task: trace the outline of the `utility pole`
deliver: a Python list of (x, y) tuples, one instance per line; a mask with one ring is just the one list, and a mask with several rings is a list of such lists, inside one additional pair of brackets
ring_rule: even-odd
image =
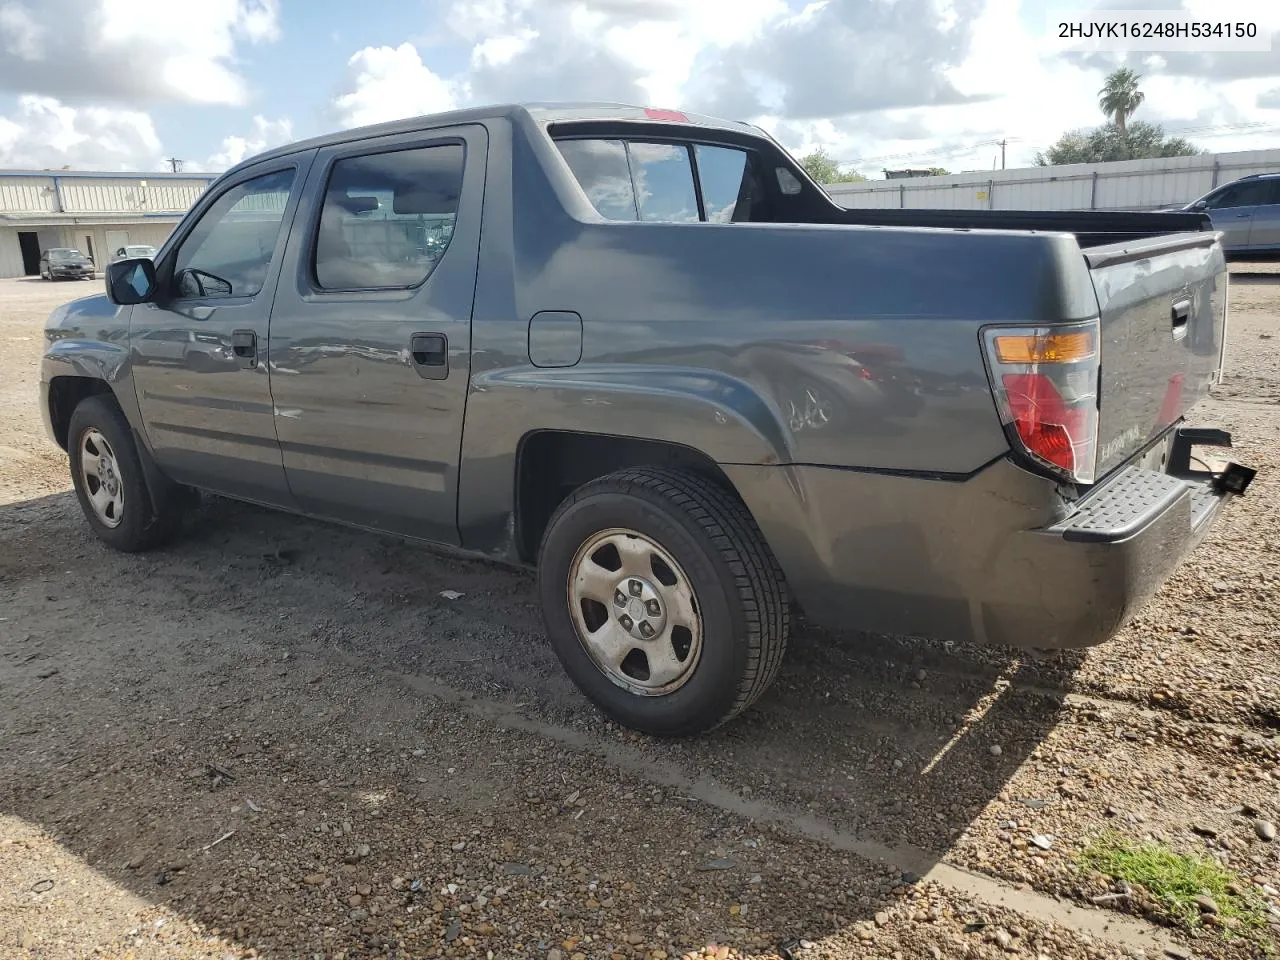
[(171, 166), (172, 172), (176, 173), (180, 171), (183, 161), (175, 158), (170, 158), (165, 161)]
[(999, 143), (1001, 150), (1001, 170), (1005, 170), (1005, 163), (1007, 139), (1002, 139)]

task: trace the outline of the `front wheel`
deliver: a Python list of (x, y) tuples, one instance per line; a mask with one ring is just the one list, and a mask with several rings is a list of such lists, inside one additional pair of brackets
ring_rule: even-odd
[(728, 489), (691, 472), (661, 468), (629, 468), (579, 487), (555, 512), (540, 551), (539, 590), (548, 636), (561, 662), (580, 690), (609, 716), (626, 726), (653, 735), (676, 736), (703, 732), (732, 719), (756, 701), (777, 676), (785, 650), (789, 625), (789, 601), (782, 573), (748, 510)]
[(124, 552), (136, 552), (154, 548), (170, 538), (180, 525), (184, 512), (176, 496), (151, 498), (139, 455), (128, 422), (113, 400), (102, 396), (92, 396), (82, 401), (73, 411), (68, 430), (68, 448), (73, 484), (84, 514), (96, 536), (111, 547)]

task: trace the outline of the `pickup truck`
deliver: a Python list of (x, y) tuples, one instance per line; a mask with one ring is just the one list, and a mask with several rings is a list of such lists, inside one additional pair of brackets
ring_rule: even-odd
[[(93, 533), (122, 552), (156, 547), (174, 534), (201, 491), (535, 567), (548, 641), (580, 690), (619, 723), (657, 735), (688, 735), (718, 726), (755, 702), (779, 673), (794, 612), (832, 627), (1038, 649), (1083, 647), (1107, 640), (1206, 532), (1224, 500), (1245, 491), (1253, 471), (1192, 450), (1230, 445), (1229, 434), (1188, 426), (1184, 417), (1220, 372), (1229, 285), (1220, 238), (1203, 214), (851, 210), (839, 206), (760, 128), (667, 110), (590, 104), (489, 107), (395, 122), (304, 141), (251, 158), (214, 181), (155, 256), (111, 263), (105, 293), (55, 309), (47, 324), (41, 404), (50, 435), (68, 454), (74, 488)], [(167, 341), (202, 349), (164, 352)]]

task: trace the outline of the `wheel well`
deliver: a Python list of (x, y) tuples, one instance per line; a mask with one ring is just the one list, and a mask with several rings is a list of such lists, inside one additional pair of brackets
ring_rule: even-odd
[(623, 468), (647, 465), (683, 468), (702, 475), (733, 492), (733, 486), (715, 462), (699, 451), (678, 444), (613, 436), (554, 431), (539, 431), (525, 436), (518, 449), (515, 493), (517, 551), (524, 562), (534, 562), (546, 527), (555, 509), (579, 486)]
[(88, 377), (64, 376), (55, 378), (51, 381), (48, 399), (50, 419), (56, 441), (65, 451), (68, 446), (68, 432), (70, 419), (77, 406), (85, 399), (91, 396), (104, 395), (114, 397), (109, 386), (100, 379)]

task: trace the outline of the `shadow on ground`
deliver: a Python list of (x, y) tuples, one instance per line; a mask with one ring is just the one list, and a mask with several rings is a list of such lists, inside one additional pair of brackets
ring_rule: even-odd
[[(117, 556), (89, 538), (69, 493), (0, 508), (0, 637), (0, 812), (34, 824), (115, 884), (248, 946), (366, 955), (398, 946), (426, 952), (500, 941), (536, 951), (594, 929), (624, 950), (632, 926), (648, 943), (693, 944), (715, 937), (763, 951), (772, 938), (826, 934), (885, 909), (909, 859), (917, 873), (937, 861), (1058, 721), (1063, 694), (1046, 676), (1068, 679), (1077, 659), (1059, 658), (1050, 672), (1010, 655), (887, 638), (798, 632), (780, 682), (753, 711), (709, 737), (664, 744), (612, 728), (570, 686), (542, 637), (530, 576), (478, 561), (443, 558), (399, 542), (217, 500), (207, 503), (185, 539), (154, 555)], [(846, 856), (767, 824), (780, 812), (839, 833)], [(638, 905), (645, 896), (684, 906), (655, 916)], [(754, 904), (747, 921), (726, 911), (738, 902)], [(462, 909), (464, 900), (484, 889), (485, 906)], [(733, 867), (698, 870), (717, 859)], [(871, 865), (884, 854), (899, 866)]]

